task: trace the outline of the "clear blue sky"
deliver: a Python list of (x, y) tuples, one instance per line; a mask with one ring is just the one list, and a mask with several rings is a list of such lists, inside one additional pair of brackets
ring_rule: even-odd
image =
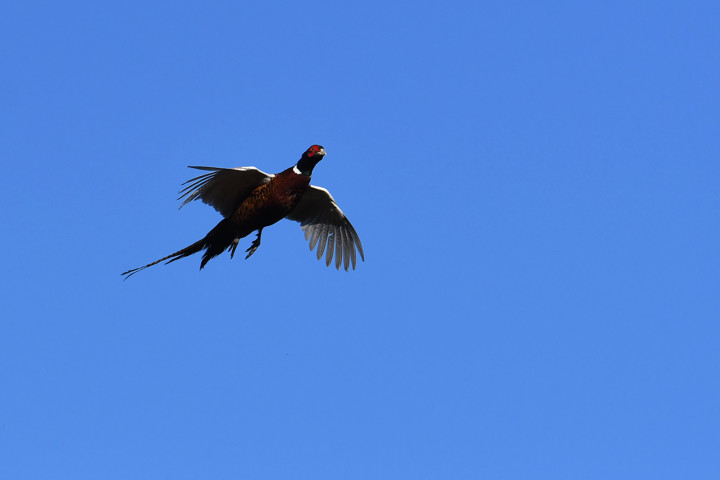
[[(720, 43), (718, 2), (536, 1), (354, 2), (5, 2), (0, 9), (0, 130), (3, 275), (0, 302), (0, 479), (511, 479), (720, 478), (720, 221)], [(120, 272), (164, 256), (201, 238), (219, 219), (217, 212), (198, 202), (178, 211), (177, 190), (193, 174), (186, 165), (248, 166), (279, 173), (316, 142), (329, 152), (313, 174), (313, 183), (329, 189), (355, 226), (365, 247), (366, 261), (349, 273), (327, 268), (310, 253), (298, 224), (284, 221), (264, 231), (262, 246), (250, 260), (220, 256), (199, 272), (200, 256), (149, 269), (123, 283)]]

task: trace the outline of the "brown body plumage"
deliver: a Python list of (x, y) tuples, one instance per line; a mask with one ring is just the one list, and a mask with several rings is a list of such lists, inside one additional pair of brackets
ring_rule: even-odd
[(310, 182), (310, 177), (294, 173), (292, 167), (273, 177), (269, 182), (254, 189), (248, 198), (240, 204), (229, 219), (240, 235), (239, 239), (254, 231), (273, 224), (286, 217), (296, 206)]

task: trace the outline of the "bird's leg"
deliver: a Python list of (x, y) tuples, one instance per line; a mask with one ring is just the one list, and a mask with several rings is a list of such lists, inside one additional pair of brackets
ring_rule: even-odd
[(260, 245), (261, 241), (261, 238), (262, 228), (260, 228), (257, 235), (256, 239), (252, 242), (251, 246), (245, 251), (249, 253), (247, 254), (246, 259), (248, 259), (257, 249)]
[(235, 238), (228, 248), (228, 250), (231, 254), (231, 259), (233, 258), (234, 254), (239, 242), (239, 238)]

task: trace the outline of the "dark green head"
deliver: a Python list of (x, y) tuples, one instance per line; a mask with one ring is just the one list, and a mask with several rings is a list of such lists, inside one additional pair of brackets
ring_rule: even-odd
[(305, 152), (304, 152), (301, 158), (298, 162), (295, 167), (296, 172), (307, 176), (311, 175), (313, 170), (316, 165), (326, 154), (325, 149), (319, 145), (313, 145)]

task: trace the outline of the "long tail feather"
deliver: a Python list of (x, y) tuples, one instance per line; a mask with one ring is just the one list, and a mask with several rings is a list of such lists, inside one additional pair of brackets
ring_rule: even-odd
[(187, 247), (144, 266), (129, 270), (121, 274), (124, 278), (126, 280), (136, 273), (147, 268), (155, 265), (169, 259), (166, 263), (167, 264), (177, 260), (191, 255), (200, 251), (206, 247), (207, 237), (206, 237), (198, 241)]
[(220, 254), (227, 249), (231, 252), (231, 259), (237, 245), (238, 239), (245, 236), (249, 233), (238, 233), (236, 229), (228, 219), (223, 219), (202, 239), (185, 248), (149, 264), (122, 273), (125, 280), (140, 271), (167, 260), (166, 264), (168, 264), (185, 257), (189, 256), (202, 250), (207, 249), (203, 255), (200, 268), (202, 269), (210, 259)]

